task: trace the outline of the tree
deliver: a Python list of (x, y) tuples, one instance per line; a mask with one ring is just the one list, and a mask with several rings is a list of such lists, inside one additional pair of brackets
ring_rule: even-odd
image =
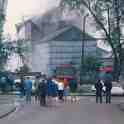
[(85, 68), (83, 68), (85, 72), (94, 72), (99, 68), (103, 65), (102, 64), (99, 60), (99, 59), (93, 56), (86, 56), (84, 60), (84, 61), (83, 65), (84, 63), (83, 67)]
[(25, 63), (27, 56), (26, 58), (26, 54), (30, 52), (30, 48), (29, 41), (23, 40), (17, 40), (16, 44), (15, 53), (17, 53), (20, 57), (22, 61), (23, 66), (26, 62)]
[(97, 57), (91, 56), (85, 56), (84, 60), (83, 61), (83, 72), (81, 78), (81, 82), (86, 83), (95, 83), (96, 79), (98, 75), (97, 69), (98, 70), (102, 65), (102, 64)]
[(12, 53), (11, 46), (10, 42), (2, 42), (0, 45), (0, 70), (3, 71), (5, 70), (5, 67), (8, 61), (10, 56), (11, 56)]
[[(112, 50), (114, 59), (113, 62), (114, 63), (113, 66), (114, 71), (113, 76), (115, 80), (118, 80), (121, 72), (122, 60), (123, 59), (122, 54), (122, 43), (120, 39), (121, 37), (121, 32), (120, 25), (123, 21), (123, 16), (122, 16), (124, 12), (123, 8), (124, 2), (123, 0), (63, 0), (60, 2), (60, 6), (61, 6), (64, 8), (69, 7), (67, 8), (79, 10), (83, 17), (82, 7), (83, 8), (91, 14), (93, 18), (96, 23), (97, 28), (101, 31), (101, 30), (103, 31), (103, 35), (105, 38), (107, 42), (110, 46)], [(106, 17), (105, 15), (106, 12)]]
[(6, 4), (6, 0), (2, 0), (0, 3), (0, 70), (4, 70), (4, 68), (8, 59), (9, 55), (10, 57), (10, 52), (8, 46), (6, 42), (4, 42), (3, 37), (3, 28), (5, 20), (5, 14)]
[(20, 67), (19, 71), (20, 69), (23, 70), (20, 68), (23, 68), (23, 65), (25, 69), (25, 65), (28, 66), (27, 63), (28, 65), (28, 53), (32, 52), (30, 51), (31, 49), (31, 45), (29, 41), (22, 39), (23, 40), (18, 40), (14, 42), (11, 42), (10, 47), (11, 51), (11, 55), (12, 53), (16, 53), (20, 58), (22, 63), (22, 67)]
[(25, 64), (22, 66), (17, 70), (16, 69), (17, 73), (21, 73), (24, 74), (30, 72), (30, 68)]
[(27, 63), (29, 62), (27, 62), (28, 58), (27, 54), (30, 53), (30, 47), (31, 49), (30, 42), (25, 40), (21, 40), (13, 41), (13, 42), (7, 38), (6, 37), (6, 42), (5, 40), (4, 44), (0, 45), (2, 46), (2, 49), (0, 49), (1, 50), (0, 53), (1, 51), (5, 53), (4, 54), (3, 53), (1, 58), (4, 58), (0, 60), (3, 60), (1, 61), (0, 62), (0, 66), (1, 64), (0, 68), (1, 66), (4, 67), (1, 65), (5, 65), (7, 61), (9, 58), (10, 57), (14, 54), (20, 55), (19, 56), (20, 58), (22, 63), (22, 67), (21, 66), (19, 70), (23, 70), (22, 68), (25, 68), (26, 66), (28, 67)]

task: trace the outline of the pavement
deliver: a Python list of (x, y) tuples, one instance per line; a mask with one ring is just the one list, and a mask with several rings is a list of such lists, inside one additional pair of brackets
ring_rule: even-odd
[(3, 104), (5, 105), (0, 105), (0, 119), (1, 119), (7, 116), (16, 110), (16, 107), (12, 104)]
[(1, 119), (7, 116), (16, 110), (16, 105), (14, 104), (15, 102), (14, 103), (15, 99), (14, 101), (15, 97), (16, 96), (10, 95), (0, 95), (0, 119)]
[[(64, 124), (83, 124), (81, 123), (88, 124), (114, 124), (123, 124), (124, 120), (123, 116), (124, 114), (124, 101), (123, 97), (112, 97), (112, 104), (108, 105), (105, 104), (105, 98), (103, 99), (104, 103), (102, 104), (96, 104), (95, 101), (95, 97), (93, 96), (79, 96), (79, 102), (77, 103), (72, 103), (68, 101), (67, 103), (60, 103), (58, 102), (51, 107), (45, 107), (47, 108), (41, 107), (33, 101), (32, 104), (27, 105), (27, 104), (24, 103), (24, 99), (20, 99), (19, 97), (11, 95), (0, 95), (0, 123), (5, 124), (28, 124), (26, 123), (35, 124), (33, 123), (39, 124), (42, 122), (46, 124), (59, 124), (57, 123)], [(21, 107), (18, 107), (22, 104), (20, 103), (23, 103)]]
[(120, 108), (120, 110), (124, 112), (124, 103), (120, 103), (119, 105), (118, 103), (118, 107)]
[(79, 97), (79, 102), (77, 103), (72, 103), (69, 101), (66, 103), (61, 103), (57, 102), (56, 106), (54, 102), (54, 105), (51, 107), (41, 107), (37, 104), (35, 104), (33, 103), (28, 105), (26, 104), (19, 109), (14, 112), (5, 118), (1, 119), (0, 118), (0, 123), (3, 124), (39, 124), (43, 123), (48, 124), (76, 124), (74, 123), (79, 124), (123, 124), (124, 122), (124, 112), (119, 110), (118, 106), (121, 102), (121, 104), (124, 103), (124, 99), (121, 97), (112, 97), (112, 104), (105, 104), (105, 98), (103, 104), (96, 104), (95, 101), (95, 97)]

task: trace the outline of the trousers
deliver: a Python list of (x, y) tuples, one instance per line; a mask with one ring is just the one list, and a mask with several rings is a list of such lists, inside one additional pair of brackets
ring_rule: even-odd
[(106, 103), (111, 103), (111, 91), (106, 91)]

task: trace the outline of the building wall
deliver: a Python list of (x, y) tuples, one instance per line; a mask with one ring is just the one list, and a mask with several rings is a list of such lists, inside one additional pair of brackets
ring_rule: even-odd
[(34, 47), (33, 45), (32, 56), (32, 63), (31, 61), (32, 65), (32, 69), (30, 69), (34, 72), (40, 72), (47, 73), (48, 72), (48, 68), (47, 65), (48, 67), (49, 57), (49, 44), (47, 43), (42, 43), (41, 45), (37, 44), (36, 43)]
[(20, 31), (19, 31), (17, 35), (18, 35), (18, 39), (25, 39), (26, 37), (25, 30), (25, 26), (23, 26)]
[(40, 40), (41, 38), (42, 40), (42, 34), (38, 26), (37, 28), (37, 25), (33, 24), (30, 20), (28, 21), (23, 24), (25, 26), (21, 26), (21, 27), (17, 34), (18, 35), (18, 39), (23, 39), (28, 40), (34, 42), (36, 42)]
[(23, 25), (25, 26), (21, 26), (21, 27), (17, 33), (18, 37), (18, 39), (20, 39), (31, 40), (32, 36), (32, 23), (29, 21), (25, 22)]
[(27, 40), (31, 40), (32, 31), (31, 33), (32, 25), (30, 21), (29, 22), (28, 21), (26, 25), (25, 23), (25, 39)]
[(42, 28), (41, 26), (42, 30), (42, 33), (41, 31), (42, 38), (47, 36), (47, 35), (52, 33), (56, 31), (58, 29), (59, 25), (60, 24), (56, 23), (51, 22), (51, 23), (47, 21), (46, 22), (42, 22)]
[[(82, 48), (81, 50), (82, 42), (83, 41), (54, 41), (50, 42), (50, 59), (49, 66), (51, 69), (52, 72), (56, 67), (58, 65), (65, 64), (69, 64), (71, 62), (75, 64), (76, 66), (80, 66), (81, 60), (81, 54)], [(96, 56), (96, 41), (86, 41), (85, 44), (85, 48), (84, 50), (85, 56), (90, 56), (88, 55)]]
[(48, 35), (50, 35), (57, 31), (62, 29), (63, 27), (67, 26), (66, 22), (61, 21), (59, 22), (51, 22), (47, 20), (45, 21), (47, 22), (43, 22), (39, 25), (41, 26), (35, 25), (37, 24), (32, 24), (31, 31), (31, 40), (37, 42), (42, 40), (40, 39), (46, 38), (44, 37), (48, 37)]
[[(73, 62), (75, 65), (80, 66), (81, 58), (81, 41), (50, 41), (45, 43), (41, 42), (40, 44), (36, 44), (33, 46), (32, 55), (32, 71), (39, 72), (44, 72), (46, 74), (52, 74), (57, 65), (66, 64), (70, 64), (68, 63)], [(88, 54), (92, 55), (96, 55), (96, 42), (94, 41), (87, 41), (85, 45), (85, 55), (89, 55)]]
[(42, 40), (42, 35), (40, 30), (39, 27), (36, 27), (38, 26), (32, 23), (31, 30), (31, 40), (32, 42), (36, 42), (40, 40), (41, 38)]

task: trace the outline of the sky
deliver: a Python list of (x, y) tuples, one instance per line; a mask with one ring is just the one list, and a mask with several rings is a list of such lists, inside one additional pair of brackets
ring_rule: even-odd
[(8, 0), (7, 13), (6, 18), (6, 22), (4, 28), (4, 34), (8, 34), (12, 36), (13, 39), (15, 36), (15, 32), (16, 32), (15, 28), (15, 24), (16, 24), (21, 21), (25, 18), (29, 17), (36, 14), (41, 14), (45, 12), (47, 10), (57, 5), (57, 4), (59, 0)]

